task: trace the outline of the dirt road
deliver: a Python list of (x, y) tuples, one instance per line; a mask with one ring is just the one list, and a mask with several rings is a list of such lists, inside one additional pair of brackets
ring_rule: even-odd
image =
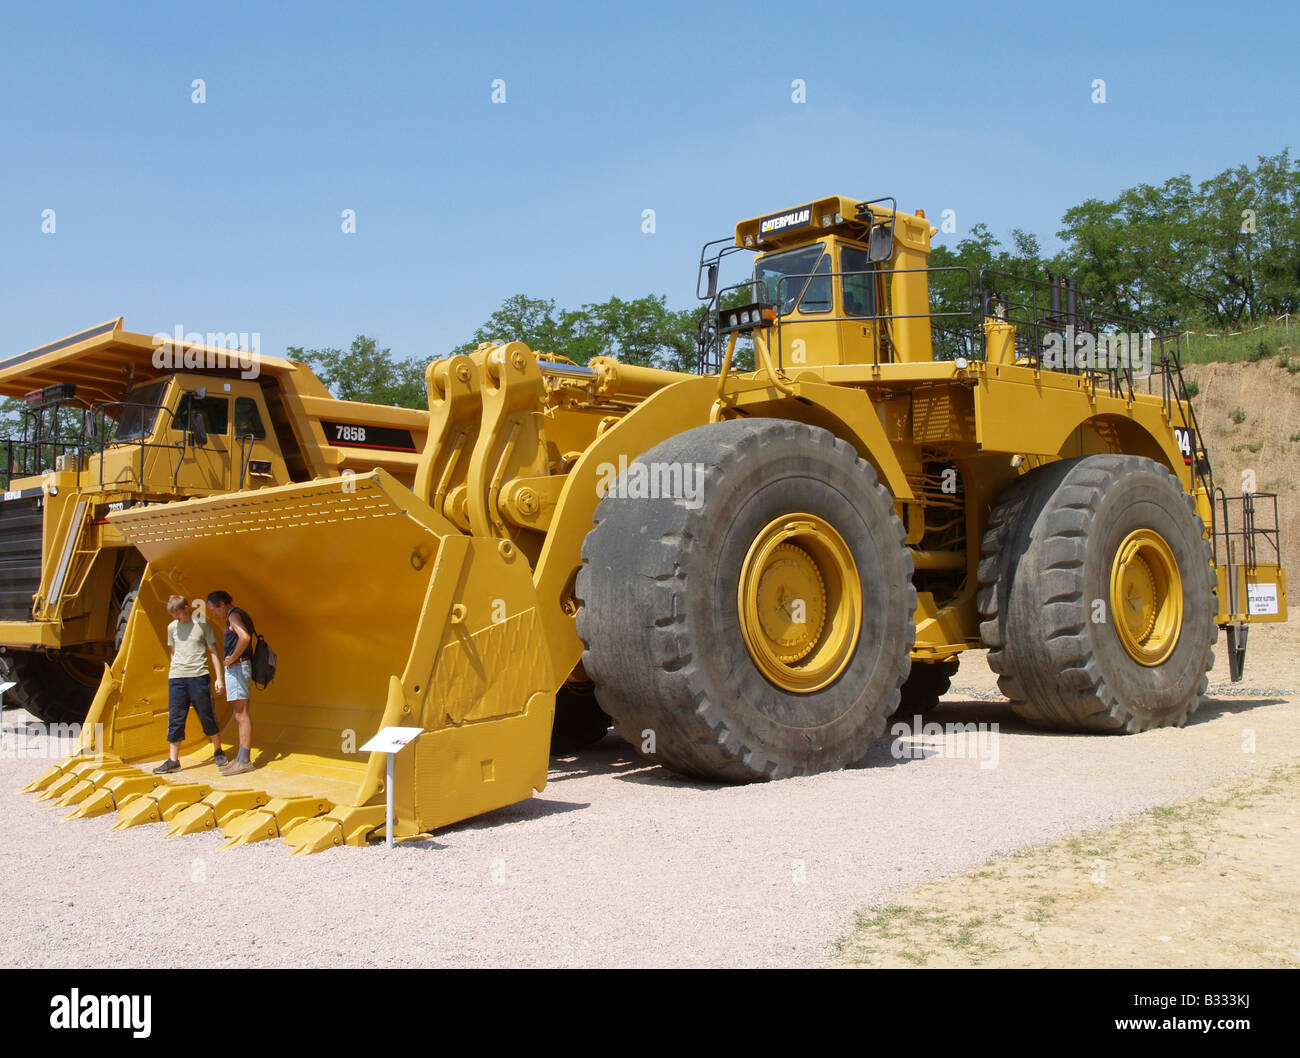
[[(5, 749), (0, 765), (0, 884), (6, 894), (0, 963), (5, 966), (463, 966), (810, 965), (833, 960), (836, 940), (851, 932), (856, 914), (922, 882), (966, 872), (993, 856), (1071, 835), (1300, 757), (1300, 681), (1293, 633), (1254, 634), (1245, 684), (1213, 698), (1187, 728), (1119, 738), (1046, 735), (1026, 728), (996, 696), (981, 654), (969, 655), (935, 721), (998, 724), (998, 734), (927, 749), (912, 737), (879, 744), (861, 768), (755, 787), (717, 787), (681, 780), (639, 761), (614, 737), (574, 759), (554, 762), (547, 791), (525, 803), (440, 832), (431, 841), (395, 848), (342, 849), (311, 857), (290, 857), (279, 843), (221, 851), (217, 834), (167, 838), (157, 825), (110, 833), (111, 818), (63, 822), (63, 812), (13, 792), (46, 766), (40, 739), (24, 739), (25, 713), (4, 713)], [(1211, 682), (1227, 684), (1221, 658)]]

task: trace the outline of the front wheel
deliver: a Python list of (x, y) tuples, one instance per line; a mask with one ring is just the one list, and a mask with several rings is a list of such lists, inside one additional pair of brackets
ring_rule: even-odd
[(10, 693), (14, 703), (25, 709), (40, 721), (47, 723), (79, 723), (84, 720), (98, 688), (103, 670), (103, 661), (68, 654), (46, 655), (34, 652), (13, 652), (5, 655), (17, 684)]
[(865, 461), (828, 431), (786, 420), (737, 420), (690, 429), (641, 454), (603, 499), (583, 548), (584, 565), (578, 577), (578, 631), (586, 646), (582, 663), (621, 736), (648, 757), (677, 772), (706, 779), (743, 782), (837, 769), (863, 758), (897, 705), (915, 635), (911, 560), (892, 498)]

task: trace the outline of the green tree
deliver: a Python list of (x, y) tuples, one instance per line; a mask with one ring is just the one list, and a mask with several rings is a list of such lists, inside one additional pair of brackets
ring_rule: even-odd
[(347, 351), (334, 348), (306, 350), (302, 347), (288, 347), (287, 355), (308, 364), (335, 397), (344, 400), (417, 408), (428, 407), (423, 375), (428, 362), (417, 358), (397, 361), (388, 348), (379, 349), (375, 339), (358, 334)]
[(1258, 158), (1257, 167), (1236, 166), (1196, 185), (1183, 173), (1158, 186), (1142, 185), (1122, 191), (1112, 202), (1090, 199), (1066, 212), (1058, 235), (1065, 244), (1053, 267), (1072, 276), (1092, 296), (1091, 305), (1109, 313), (1152, 318), (1184, 326), (1205, 319), (1225, 326), (1296, 310), (1300, 302), (1300, 167), (1285, 150), (1276, 156)]
[(523, 341), (536, 351), (559, 354), (579, 363), (586, 363), (594, 356), (612, 356), (626, 363), (685, 371), (695, 370), (698, 355), (696, 345), (698, 310), (669, 310), (665, 295), (649, 295), (629, 300), (614, 297), (602, 302), (587, 303), (575, 310), (559, 309), (553, 299), (538, 299), (519, 294), (508, 297), (472, 335), (452, 352), (468, 353), (482, 342)]
[(10, 446), (9, 442), (21, 436), (21, 430), (23, 402), (12, 398), (0, 398), (0, 488), (8, 489), (9, 484)]
[(468, 353), (483, 342), (503, 343), (510, 341), (523, 341), (536, 351), (557, 353), (581, 363), (600, 352), (595, 337), (589, 334), (583, 313), (558, 310), (554, 299), (536, 299), (520, 293), (507, 297), (483, 325), (477, 328), (471, 338), (452, 350), (453, 355)]

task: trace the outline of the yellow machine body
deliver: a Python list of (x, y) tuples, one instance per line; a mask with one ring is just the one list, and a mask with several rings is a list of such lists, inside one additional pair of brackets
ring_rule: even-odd
[[(830, 431), (871, 465), (904, 529), (916, 587), (914, 663), (935, 663), (982, 645), (977, 597), (981, 539), (998, 497), (1028, 471), (1069, 457), (1116, 453), (1146, 457), (1171, 470), (1211, 526), (1211, 499), (1181, 432), (1194, 422), (1189, 405), (1165, 392), (1106, 391), (1089, 375), (1052, 371), (1015, 354), (1013, 326), (993, 313), (982, 319), (988, 357), (935, 360), (932, 347), (924, 260), (932, 231), (922, 217), (874, 208), (866, 223), (848, 219), (854, 200), (836, 196), (808, 204), (809, 224), (763, 230), (765, 217), (741, 223), (735, 240), (764, 256), (817, 245), (828, 258), (830, 309), (820, 323), (796, 308), (752, 332), (758, 370), (733, 373), (734, 333), (720, 371), (690, 376), (597, 358), (582, 366), (512, 341), (430, 364), (428, 435), (409, 490), (383, 470), (112, 513), (106, 521), (150, 563), (123, 647), (99, 687), (80, 753), (34, 782), (32, 789), (141, 821), (161, 819), (183, 832), (220, 826), (232, 842), (280, 836), (299, 851), (366, 842), (383, 829), (384, 755), (357, 752), (360, 745), (386, 726), (420, 727), (423, 733), (396, 758), (396, 836), (414, 835), (518, 801), (544, 786), (556, 694), (585, 680), (575, 587), (596, 508), (613, 480), (652, 447), (694, 427), (740, 420), (783, 419)], [(165, 599), (176, 592), (198, 599), (221, 587), (250, 611), (280, 658), (275, 682), (253, 691), (256, 771), (230, 780), (203, 763), (211, 751), (191, 718), (183, 783), (158, 783), (142, 767), (166, 754)], [(843, 252), (868, 249), (871, 225), (892, 220), (892, 256), (868, 280), (894, 312), (846, 319)], [(1281, 596), (1272, 620), (1286, 617), (1284, 571), (1259, 561), (1245, 578), (1275, 576)], [(1257, 619), (1220, 593), (1220, 622)], [(153, 784), (119, 804), (111, 785)]]

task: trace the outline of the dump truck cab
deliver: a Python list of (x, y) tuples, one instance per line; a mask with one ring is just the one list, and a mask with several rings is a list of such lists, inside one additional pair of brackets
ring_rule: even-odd
[(427, 411), (336, 400), (304, 364), (223, 344), (127, 332), (119, 318), (0, 362), (0, 394), (22, 400), (21, 422), (0, 443), (0, 470), (6, 475), (0, 513), (0, 665), (17, 684), (12, 696), (44, 720), (79, 720), (120, 640), (146, 562), (108, 521), (109, 513), (188, 498), (254, 490), (306, 479), (361, 473), (381, 467), (406, 483), (412, 482), (427, 426)]
[(29, 393), (21, 429), (8, 441), (6, 466), (12, 491), (74, 492), (110, 503), (127, 503), (235, 490), (259, 483), (276, 484), (291, 480), (277, 438), (266, 428), (270, 418), (262, 388), (253, 381), (186, 372), (131, 385), (120, 400), (88, 403), (79, 398), (76, 383), (59, 384)]
[(104, 483), (127, 489), (143, 489), (148, 482), (165, 482), (168, 472), (173, 476), (172, 491), (186, 496), (230, 491), (291, 481), (277, 438), (266, 426), (271, 421), (262, 389), (255, 381), (187, 373), (147, 382), (128, 391), (118, 410), (117, 427), (96, 458), (104, 460)]

